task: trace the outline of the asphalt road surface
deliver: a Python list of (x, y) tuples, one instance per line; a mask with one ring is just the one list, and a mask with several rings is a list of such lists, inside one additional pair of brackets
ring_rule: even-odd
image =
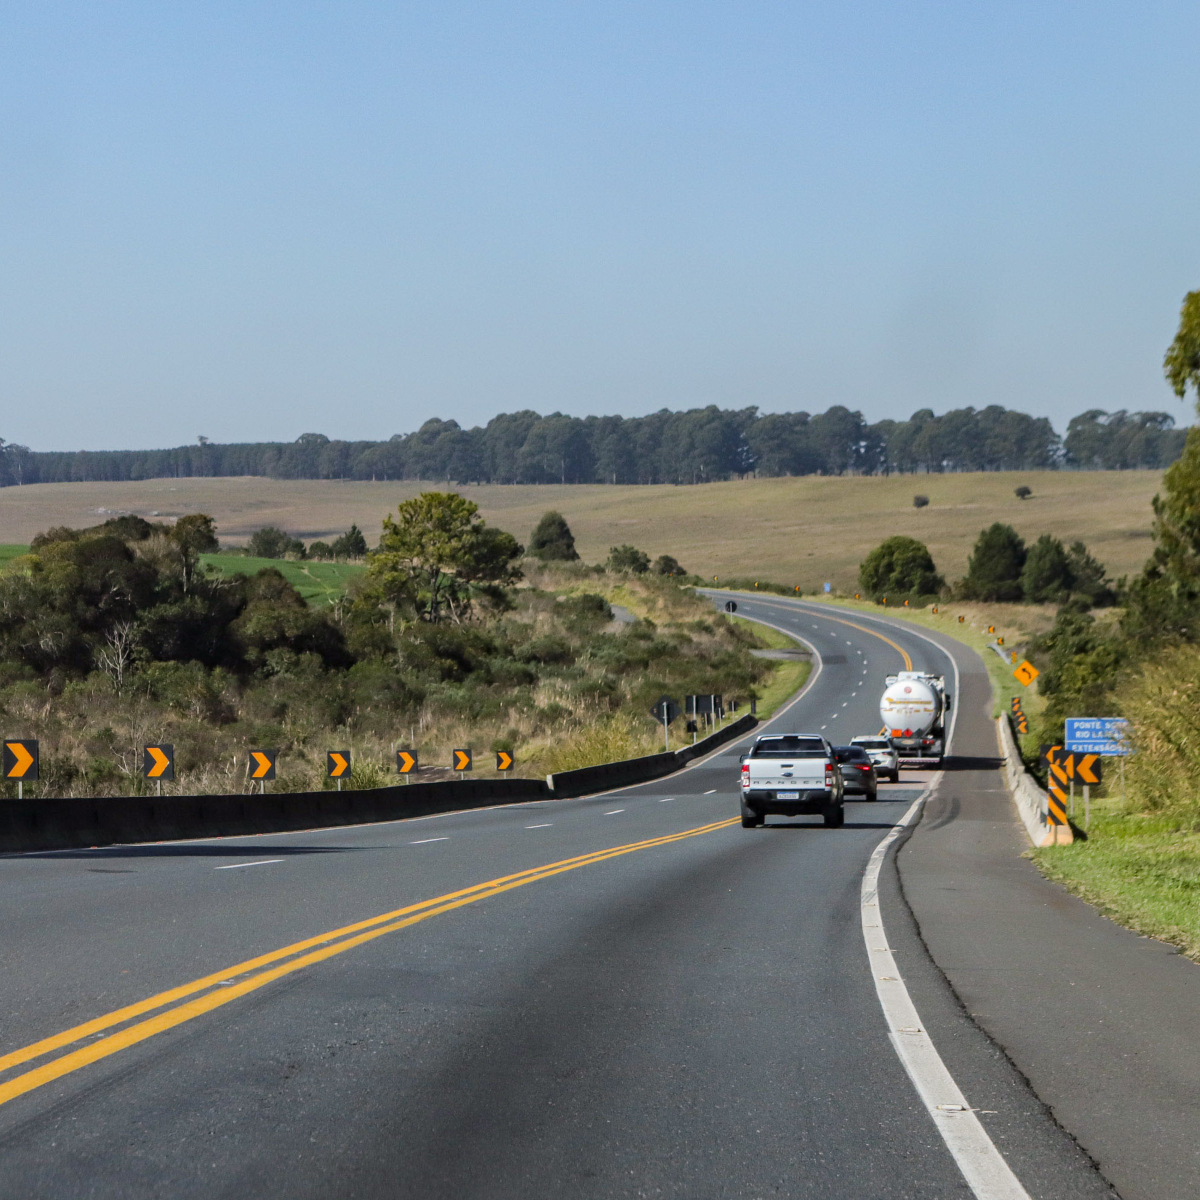
[[(973, 1192), (894, 1048), (864, 943), (859, 889), (871, 854), (930, 779), (908, 771), (874, 803), (849, 800), (845, 828), (827, 831), (818, 817), (770, 818), (766, 829), (743, 831), (737, 819), (737, 745), (665, 780), (596, 797), (507, 807), (382, 825), (234, 839), (9, 856), (0, 860), (0, 1195), (7, 1197), (407, 1197), (972, 1197)], [(880, 909), (895, 962), (928, 1033), (999, 1154), (1032, 1198), (1099, 1197), (1113, 1194), (998, 1049), (972, 1022), (928, 957), (886, 860), (879, 882)], [(740, 612), (797, 633), (821, 655), (805, 693), (768, 728), (825, 732), (834, 742), (877, 730), (882, 677), (905, 664), (953, 675), (949, 654), (903, 626), (781, 600), (740, 601)]]

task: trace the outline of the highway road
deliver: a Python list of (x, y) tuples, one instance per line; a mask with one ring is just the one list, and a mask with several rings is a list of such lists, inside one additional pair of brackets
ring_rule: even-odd
[[(11, 856), (0, 859), (4, 968), (0, 981), (0, 1195), (7, 1197), (911, 1197), (1099, 1197), (1113, 1194), (998, 1049), (972, 1022), (929, 957), (899, 889), (891, 855), (882, 861), (876, 917), (864, 917), (862, 881), (875, 850), (932, 780), (909, 772), (874, 804), (850, 799), (844, 829), (826, 830), (818, 817), (773, 818), (759, 831), (739, 827), (736, 745), (665, 780), (600, 796), (305, 833)], [(905, 662), (954, 676), (954, 644), (937, 645), (900, 623), (783, 600), (753, 598), (739, 612), (799, 635), (821, 658), (804, 694), (768, 728), (824, 731), (834, 742), (877, 730), (881, 678)], [(910, 1036), (936, 1058), (973, 1113), (939, 1112), (915, 1085), (896, 1049)], [(899, 1028), (881, 1004), (879, 972), (915, 1006), (918, 1026)], [(891, 966), (873, 969), (863, 926), (884, 948)], [(959, 731), (988, 721), (980, 706), (958, 713)]]

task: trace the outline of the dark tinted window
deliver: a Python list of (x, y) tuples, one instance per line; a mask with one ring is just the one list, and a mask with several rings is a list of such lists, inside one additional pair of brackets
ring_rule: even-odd
[(838, 762), (870, 762), (869, 756), (864, 749), (859, 745), (834, 748)]
[(751, 752), (751, 756), (757, 758), (791, 758), (824, 757), (826, 753), (825, 745), (822, 739), (814, 737), (780, 736), (762, 738), (756, 743)]

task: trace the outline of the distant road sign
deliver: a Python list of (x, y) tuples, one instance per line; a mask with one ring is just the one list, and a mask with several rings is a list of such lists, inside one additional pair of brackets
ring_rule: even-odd
[(397, 751), (397, 769), (400, 774), (407, 774), (417, 769), (418, 765), (418, 759), (416, 753), (402, 749)]
[(730, 600), (726, 602), (724, 607), (726, 612), (733, 613), (737, 611), (737, 602)]
[[(669, 724), (675, 720), (680, 714), (680, 708), (678, 703), (669, 697), (664, 695), (655, 704), (651, 713), (657, 721)], [(700, 697), (697, 699), (706, 700), (712, 702), (713, 697)], [(713, 711), (711, 707), (704, 711)]]
[(504, 750), (496, 751), (496, 766), (497, 770), (503, 772), (512, 770), (515, 761), (512, 754)]
[(251, 750), (250, 755), (250, 778), (259, 781), (274, 780), (276, 776), (276, 768), (277, 750)]
[(3, 751), (2, 771), (4, 779), (14, 779), (20, 781), (36, 781), (39, 777), (39, 759), (38, 742), (34, 740), (12, 740), (4, 742)]
[(468, 748), (457, 748), (452, 751), (452, 769), (458, 771), (463, 772), (472, 770), (472, 751)]
[(148, 779), (174, 781), (173, 753), (173, 744), (158, 744), (144, 746), (143, 769), (143, 776)]
[(1021, 663), (1014, 669), (1012, 673), (1022, 685), (1028, 686), (1039, 676), (1040, 672), (1030, 663), (1026, 660)]
[(831, 593), (832, 589), (832, 586), (830, 582), (825, 582), (823, 586), (825, 594)]
[(340, 752), (327, 752), (327, 776), (331, 778), (340, 779), (348, 777), (350, 773), (350, 762), (351, 756), (349, 750)]
[(1066, 733), (1064, 744), (1068, 750), (1105, 756), (1123, 757), (1133, 753), (1128, 744), (1128, 722), (1126, 718), (1110, 717), (1106, 718), (1068, 718), (1065, 723)]

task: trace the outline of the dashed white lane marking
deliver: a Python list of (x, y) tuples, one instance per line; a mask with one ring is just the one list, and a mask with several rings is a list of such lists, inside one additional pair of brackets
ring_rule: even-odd
[(284, 861), (283, 859), (275, 859), (273, 860), (261, 860), (253, 862), (237, 864), (228, 864), (216, 867), (217, 870), (233, 869), (278, 863)]
[(820, 727), (822, 731), (826, 729), (828, 727), (825, 725), (823, 725)]
[(675, 798), (669, 797), (667, 798), (661, 798), (659, 802), (670, 802)]
[(716, 789), (710, 789), (703, 794), (707, 795), (714, 794), (718, 790)]
[(603, 814), (604, 815), (614, 815), (622, 813), (626, 810), (623, 809), (616, 810), (612, 810)]
[(421, 844), (426, 844), (432, 842), (438, 842), (450, 839), (447, 837), (435, 837), (424, 839), (416, 840), (409, 843), (414, 845)]
[(544, 823), (540, 824), (528, 826), (524, 827), (527, 829), (537, 829), (549, 827), (554, 823)]

